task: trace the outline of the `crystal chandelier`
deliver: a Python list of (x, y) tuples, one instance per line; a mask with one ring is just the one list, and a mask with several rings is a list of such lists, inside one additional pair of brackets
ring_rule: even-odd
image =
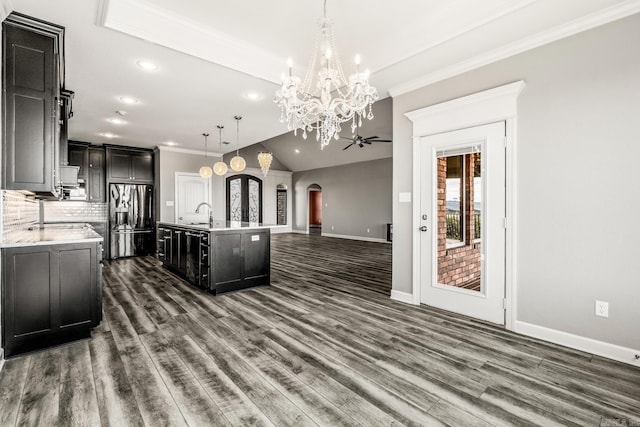
[(221, 159), (221, 160), (215, 163), (213, 169), (213, 171), (216, 175), (221, 176), (226, 174), (228, 169), (226, 164), (222, 159), (223, 154), (222, 153), (222, 130), (225, 126), (217, 125), (217, 127), (219, 130), (219, 148)]
[(351, 129), (353, 133), (357, 125), (361, 125), (363, 116), (370, 120), (373, 118), (371, 105), (378, 99), (377, 89), (369, 85), (369, 71), (359, 72), (360, 56), (356, 55), (356, 73), (346, 79), (336, 50), (331, 21), (326, 18), (326, 0), (324, 0), (323, 17), (320, 21), (320, 29), (319, 36), (315, 43), (312, 58), (303, 80), (292, 74), (292, 63), (289, 59), (289, 74), (282, 77), (282, 86), (276, 93), (274, 101), (281, 109), (281, 122), (287, 122), (287, 128), (297, 134), (298, 129), (303, 130), (303, 137), (307, 139), (307, 133), (316, 130), (316, 139), (321, 142), (321, 148), (327, 146), (332, 138), (338, 139), (342, 123), (352, 119)]
[(273, 159), (272, 153), (268, 152), (259, 152), (258, 157), (257, 155), (258, 162), (260, 166), (264, 176), (266, 176), (268, 173), (271, 163)]
[(239, 155), (239, 123), (242, 117), (237, 115), (233, 117), (237, 123), (237, 136), (236, 155), (231, 159), (229, 164), (232, 170), (236, 172), (242, 172), (246, 166), (246, 162), (244, 158)]
[(199, 170), (199, 174), (201, 177), (206, 179), (211, 177), (213, 173), (212, 169), (208, 166), (207, 161), (207, 139), (209, 135), (208, 133), (203, 133), (202, 135), (204, 136), (205, 140), (205, 165), (200, 168)]

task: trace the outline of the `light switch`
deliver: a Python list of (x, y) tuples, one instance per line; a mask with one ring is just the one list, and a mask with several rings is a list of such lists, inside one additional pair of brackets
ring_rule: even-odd
[(399, 195), (399, 203), (410, 203), (411, 201), (411, 192), (400, 192)]

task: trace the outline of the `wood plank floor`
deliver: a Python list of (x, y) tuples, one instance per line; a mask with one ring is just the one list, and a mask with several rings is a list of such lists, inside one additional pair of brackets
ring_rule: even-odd
[(640, 369), (510, 333), (503, 329), (425, 307), (415, 307), (390, 301), (391, 245), (294, 234), (272, 235), (272, 285), (214, 297), (195, 289), (163, 269), (153, 257), (126, 259), (106, 263), (104, 270), (104, 320), (88, 340), (8, 360), (0, 374), (0, 426), (23, 425), (105, 426), (216, 425), (312, 426), (365, 425), (478, 425), (640, 425)]

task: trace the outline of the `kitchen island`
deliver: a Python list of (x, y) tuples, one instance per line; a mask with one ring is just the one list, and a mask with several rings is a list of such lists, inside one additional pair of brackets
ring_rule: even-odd
[(270, 284), (270, 225), (265, 224), (230, 221), (214, 221), (210, 224), (179, 224), (164, 222), (157, 222), (157, 253), (164, 266), (195, 286), (215, 294), (257, 286)]
[(90, 331), (99, 324), (102, 318), (101, 268), (102, 250), (102, 237), (86, 224), (59, 224), (41, 227), (37, 226), (6, 236), (0, 246), (2, 250), (2, 276), (3, 346), (6, 357), (90, 336)]

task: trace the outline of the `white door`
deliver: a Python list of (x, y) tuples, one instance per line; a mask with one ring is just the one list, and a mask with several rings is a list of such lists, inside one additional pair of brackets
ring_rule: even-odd
[(175, 197), (176, 201), (175, 214), (177, 223), (207, 223), (209, 216), (209, 208), (205, 206), (201, 208), (199, 213), (194, 212), (200, 203), (205, 202), (211, 204), (210, 179), (201, 178), (199, 174), (176, 172), (176, 184), (175, 189), (176, 193)]
[(505, 287), (505, 123), (501, 122), (425, 137), (420, 140), (420, 242), (420, 289), (421, 303), (503, 325), (505, 321), (504, 303)]

